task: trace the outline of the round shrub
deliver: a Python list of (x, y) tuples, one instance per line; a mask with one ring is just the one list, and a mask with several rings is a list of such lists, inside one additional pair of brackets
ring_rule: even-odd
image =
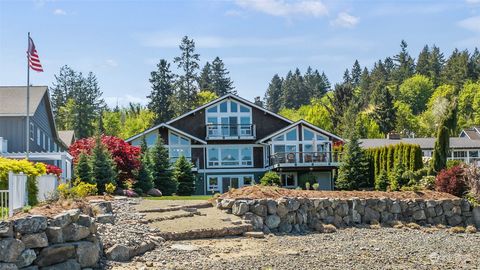
[(277, 186), (281, 186), (281, 181), (280, 177), (277, 173), (273, 172), (266, 172), (262, 178), (260, 180), (260, 184), (264, 186), (272, 186), (276, 185)]

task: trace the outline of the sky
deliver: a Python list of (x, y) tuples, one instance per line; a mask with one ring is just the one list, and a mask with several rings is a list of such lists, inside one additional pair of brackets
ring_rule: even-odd
[[(285, 76), (288, 71), (298, 67), (303, 72), (310, 66), (326, 73), (332, 84), (341, 81), (344, 72), (357, 58), (362, 66), (371, 67), (376, 60), (397, 54), (401, 39), (407, 40), (409, 52), (415, 59), (425, 44), (436, 44), (448, 56), (454, 48), (473, 50), (480, 45), (480, 0), (420, 1), (405, 0), (401, 1), (362, 0), (353, 1), (325, 0), (288, 0), (176, 1), (125, 1), (84, 1), (36, 0), (26, 1), (0, 0), (0, 85), (26, 85), (26, 63), (27, 31), (31, 33), (45, 72), (31, 74), (31, 84), (52, 86), (61, 66), (66, 65), (84, 73), (93, 72), (97, 77), (106, 102), (111, 106), (138, 102), (146, 104), (150, 89), (149, 76), (161, 58), (173, 63), (174, 57), (180, 54), (178, 46), (182, 37), (187, 35), (195, 41), (202, 65), (218, 56), (224, 61), (239, 95), (250, 100), (257, 96), (263, 96), (273, 75)], [(173, 71), (177, 73), (176, 66), (172, 63)]]

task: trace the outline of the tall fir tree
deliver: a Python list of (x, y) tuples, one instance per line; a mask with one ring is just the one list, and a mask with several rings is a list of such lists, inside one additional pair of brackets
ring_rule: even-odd
[(177, 115), (183, 114), (190, 109), (196, 102), (198, 90), (197, 80), (197, 73), (199, 66), (200, 57), (198, 53), (195, 53), (195, 42), (187, 36), (182, 38), (181, 44), (179, 47), (181, 52), (180, 56), (174, 58), (174, 61), (179, 69), (183, 70), (183, 74), (180, 75), (176, 83), (175, 103), (175, 111)]
[(210, 90), (213, 91), (220, 97), (229, 93), (237, 94), (234, 89), (233, 82), (230, 77), (228, 77), (229, 73), (226, 68), (222, 60), (217, 56), (212, 63), (212, 67), (211, 78), (213, 89)]
[(332, 123), (334, 127), (340, 126), (341, 121), (347, 111), (351, 105), (354, 98), (354, 94), (352, 86), (349, 84), (336, 84), (332, 96), (328, 95), (327, 97), (330, 102), (331, 106), (327, 104), (323, 104), (325, 109), (329, 112), (330, 118)]
[(174, 80), (175, 76), (170, 69), (170, 65), (165, 59), (161, 59), (157, 66), (157, 70), (151, 72), (151, 77), (149, 80), (152, 88), (151, 93), (146, 97), (150, 100), (147, 106), (149, 110), (155, 113), (155, 117), (154, 124), (159, 124), (165, 122), (169, 120), (174, 117), (174, 112), (172, 104), (172, 100), (174, 93)]
[(78, 179), (83, 182), (90, 183), (92, 183), (92, 169), (89, 156), (85, 153), (83, 152), (79, 155), (77, 164), (74, 166), (76, 179)]
[(454, 49), (454, 50), (444, 66), (442, 74), (442, 83), (449, 84), (455, 86), (457, 92), (463, 85), (467, 80), (469, 75), (468, 68), (469, 55), (467, 50), (461, 51)]
[(173, 177), (178, 184), (177, 194), (183, 196), (189, 196), (193, 194), (195, 190), (195, 177), (192, 171), (192, 163), (183, 156), (182, 156), (174, 163)]
[(352, 130), (345, 146), (341, 160), (342, 161), (338, 171), (338, 177), (335, 183), (337, 189), (346, 190), (352, 190), (367, 187), (368, 185), (369, 161), (368, 163), (367, 157), (364, 151), (361, 147), (357, 136), (355, 131)]
[(65, 66), (61, 67), (58, 75), (56, 74), (54, 75), (55, 81), (53, 84), (53, 87), (51, 87), (51, 100), (53, 113), (56, 118), (57, 122), (58, 122), (57, 116), (59, 115), (60, 109), (66, 105), (68, 99), (72, 97), (71, 94), (74, 89), (76, 79), (76, 75), (74, 71), (69, 67), (65, 65)]
[(372, 90), (371, 85), (371, 81), (369, 72), (366, 66), (363, 70), (361, 77), (359, 86), (360, 88), (360, 97), (361, 107), (365, 107), (369, 104), (371, 97)]
[(422, 75), (429, 77), (431, 73), (431, 69), (430, 60), (431, 56), (430, 55), (430, 50), (428, 45), (425, 45), (421, 52), (419, 54), (416, 65), (416, 73)]
[(212, 65), (207, 61), (203, 67), (200, 74), (198, 83), (201, 91), (207, 90), (213, 92), (212, 79)]
[(343, 75), (343, 84), (350, 84), (352, 83), (352, 79), (350, 75), (350, 71), (347, 69), (346, 69)]
[(429, 76), (432, 80), (434, 87), (438, 87), (440, 85), (441, 81), (441, 76), (445, 62), (445, 59), (443, 54), (440, 50), (440, 48), (434, 45), (432, 48), (429, 59), (430, 68), (430, 72)]
[(396, 118), (396, 113), (395, 108), (393, 104), (393, 98), (390, 92), (387, 87), (381, 88), (376, 97), (375, 104), (375, 109), (373, 115), (375, 121), (378, 125), (381, 132), (385, 135), (393, 130), (395, 126)]
[(318, 70), (314, 70), (310, 67), (309, 66), (304, 76), (304, 80), (305, 88), (308, 93), (310, 101), (313, 98), (320, 98), (324, 96), (328, 90), (325, 83), (323, 78), (319, 72)]
[(150, 156), (145, 136), (143, 136), (141, 142), (141, 154), (140, 159), (141, 163), (137, 173), (137, 180), (134, 185), (135, 189), (140, 189), (144, 192), (142, 193), (147, 193), (153, 186), (152, 176), (151, 171), (151, 163)]
[(92, 177), (93, 181), (97, 184), (97, 189), (101, 195), (105, 190), (105, 185), (109, 183), (116, 184), (116, 173), (115, 164), (110, 154), (106, 148), (102, 143), (100, 135), (97, 135), (95, 139), (95, 147), (93, 148), (92, 159)]
[(351, 74), (352, 84), (354, 87), (358, 87), (360, 85), (362, 74), (362, 70), (358, 60), (355, 60), (355, 61), (352, 68)]
[(282, 104), (281, 100), (282, 94), (282, 86), (283, 80), (277, 75), (279, 74), (275, 74), (272, 79), (265, 94), (264, 101), (266, 108), (271, 111), (277, 113), (281, 108)]
[(397, 85), (401, 84), (404, 80), (410, 77), (414, 74), (415, 69), (414, 60), (409, 54), (407, 50), (408, 45), (407, 45), (406, 41), (402, 40), (400, 45), (401, 49), (401, 51), (396, 55), (395, 55), (393, 59), (395, 63), (395, 74), (394, 78)]
[(476, 47), (470, 57), (468, 66), (469, 68), (469, 78), (474, 81), (478, 81), (480, 78), (480, 52), (478, 48)]
[(328, 78), (324, 72), (323, 71), (321, 75), (322, 79), (322, 80), (325, 86), (325, 90), (326, 88), (325, 92), (329, 91), (331, 88), (331, 84)]
[(168, 150), (164, 145), (163, 139), (160, 137), (158, 137), (155, 145), (152, 151), (151, 157), (152, 161), (152, 174), (153, 180), (155, 187), (161, 191), (163, 195), (171, 195), (177, 191), (177, 183), (172, 176)]

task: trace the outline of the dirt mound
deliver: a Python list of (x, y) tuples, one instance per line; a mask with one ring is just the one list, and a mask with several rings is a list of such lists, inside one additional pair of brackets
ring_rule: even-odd
[(262, 186), (256, 185), (254, 186), (249, 186), (238, 189), (233, 189), (226, 193), (220, 196), (220, 198), (251, 199), (273, 198), (275, 199), (285, 197), (325, 198), (333, 198), (346, 199), (354, 197), (363, 199), (372, 198), (410, 199), (457, 199), (459, 198), (450, 194), (426, 190), (417, 192), (409, 191), (393, 192), (371, 191), (325, 191), (303, 190), (296, 190), (270, 186)]

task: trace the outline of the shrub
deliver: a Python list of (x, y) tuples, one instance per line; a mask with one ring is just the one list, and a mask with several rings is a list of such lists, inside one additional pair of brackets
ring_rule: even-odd
[(466, 187), (465, 182), (463, 178), (463, 170), (460, 166), (455, 166), (450, 169), (446, 170), (444, 169), (440, 171), (436, 178), (435, 183), (435, 190), (441, 192), (445, 192), (460, 197), (465, 193)]
[(97, 189), (97, 185), (95, 184), (90, 184), (77, 180), (76, 179), (74, 187), (70, 187), (68, 183), (60, 184), (57, 188), (60, 198), (67, 199), (84, 198), (91, 195), (96, 195), (98, 191)]
[(310, 190), (310, 188), (311, 186), (309, 182), (306, 182), (305, 185), (306, 190)]
[(155, 187), (161, 191), (165, 195), (171, 195), (177, 191), (178, 183), (174, 181), (171, 170), (170, 165), (169, 154), (168, 150), (164, 145), (163, 141), (160, 136), (157, 140), (155, 145), (152, 150), (151, 155), (151, 166), (152, 177)]
[(46, 173), (49, 174), (53, 174), (57, 176), (58, 177), (60, 177), (62, 172), (62, 170), (58, 167), (54, 165), (49, 164), (45, 164), (46, 168)]
[(449, 169), (450, 169), (456, 166), (460, 166), (460, 165), (464, 164), (463, 161), (459, 160), (448, 160), (446, 164), (446, 168)]
[(375, 188), (376, 190), (385, 191), (388, 186), (389, 183), (387, 182), (389, 181), (387, 173), (383, 170), (378, 176), (375, 180)]
[(86, 153), (82, 152), (79, 156), (75, 168), (75, 176), (83, 182), (92, 183), (92, 170), (89, 156)]
[(427, 175), (429, 176), (424, 176), (420, 181), (420, 186), (425, 189), (432, 190), (436, 189), (435, 188), (435, 183), (436, 179), (435, 176), (433, 176)]
[(107, 183), (105, 186), (105, 190), (107, 194), (111, 194), (110, 195), (114, 193), (116, 189), (116, 186), (115, 185), (111, 183)]
[(175, 162), (173, 174), (174, 181), (178, 183), (178, 187), (177, 191), (178, 195), (187, 196), (194, 194), (195, 188), (195, 177), (192, 171), (192, 163), (183, 156), (182, 156)]
[(136, 173), (136, 177), (137, 181), (135, 183), (135, 188), (138, 188), (142, 190), (142, 193), (147, 193), (153, 186), (153, 182), (151, 168), (152, 167), (151, 162), (150, 156), (145, 138), (146, 137), (142, 137), (141, 146), (141, 164), (139, 168)]
[(312, 185), (314, 190), (319, 190), (319, 184), (317, 183), (315, 183)]
[(115, 163), (113, 161), (110, 154), (100, 141), (100, 137), (97, 137), (97, 142), (93, 150), (92, 159), (92, 178), (94, 183), (98, 184), (99, 192), (103, 193), (105, 185), (109, 183), (115, 183), (116, 177)]
[(264, 186), (281, 186), (281, 181), (280, 177), (277, 173), (269, 171), (270, 172), (266, 172), (262, 178), (260, 180), (260, 184)]

